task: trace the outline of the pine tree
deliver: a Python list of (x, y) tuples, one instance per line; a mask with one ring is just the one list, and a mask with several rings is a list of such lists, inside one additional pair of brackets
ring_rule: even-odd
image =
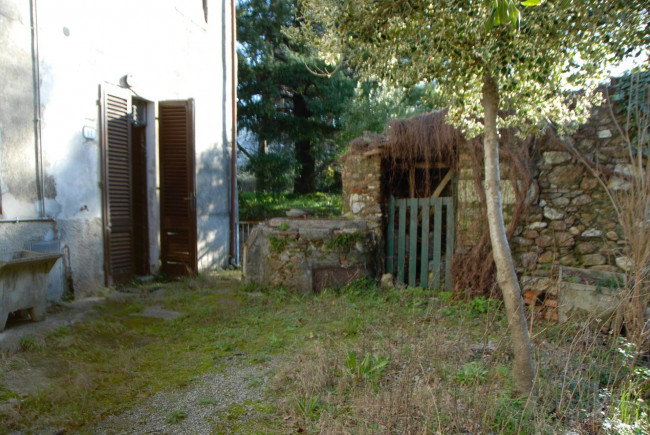
[(337, 118), (353, 94), (355, 83), (350, 77), (349, 72), (342, 69), (331, 75), (319, 75), (314, 72), (324, 69), (324, 63), (315, 56), (311, 46), (291, 40), (282, 30), (286, 27), (298, 27), (300, 23), (297, 17), (298, 8), (296, 0), (243, 0), (238, 3), (239, 78), (238, 95), (239, 100), (238, 113), (239, 126), (253, 132), (258, 142), (257, 155), (250, 155), (258, 163), (255, 169), (258, 190), (262, 190), (269, 184), (264, 181), (264, 177), (278, 175), (266, 173), (264, 154), (269, 144), (280, 144), (280, 149), (293, 148), (295, 163), (294, 193), (310, 193), (316, 191), (317, 164), (331, 158), (332, 139), (341, 126)]

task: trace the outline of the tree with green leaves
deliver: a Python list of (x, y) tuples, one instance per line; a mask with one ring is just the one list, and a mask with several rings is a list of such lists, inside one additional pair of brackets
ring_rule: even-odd
[(316, 190), (317, 162), (328, 159), (333, 137), (339, 128), (338, 117), (352, 95), (356, 82), (342, 69), (328, 77), (312, 73), (325, 67), (310, 46), (290, 39), (283, 32), (283, 28), (299, 27), (297, 2), (293, 0), (240, 0), (238, 4), (238, 33), (239, 51), (238, 120), (240, 127), (253, 133), (259, 143), (256, 155), (249, 152), (257, 178), (258, 189), (263, 190), (267, 185), (264, 178), (269, 160), (286, 164), (286, 159), (269, 159), (265, 155), (270, 144), (281, 144), (285, 148), (289, 146), (293, 147), (296, 169), (294, 188), (295, 193), (310, 193)]
[(363, 78), (383, 80), (406, 87), (419, 83), (435, 82), (449, 109), (446, 120), (462, 129), (468, 138), (483, 134), (486, 202), (490, 237), (497, 275), (507, 313), (515, 358), (513, 370), (517, 391), (524, 394), (532, 392), (535, 372), (521, 293), (505, 231), (503, 218), (499, 161), (499, 127), (518, 127), (523, 134), (543, 132), (554, 121), (553, 127), (565, 132), (585, 121), (591, 107), (597, 100), (596, 87), (605, 76), (608, 64), (646, 49), (649, 43), (648, 4), (640, 0), (525, 0), (469, 0), (461, 3), (456, 0), (302, 0), (303, 25), (294, 36), (317, 47), (323, 59), (333, 66), (348, 61)]
[(366, 81), (358, 84), (353, 98), (349, 101), (340, 117), (341, 127), (337, 140), (342, 146), (348, 144), (351, 140), (363, 136), (365, 132), (378, 133), (384, 132), (389, 121), (394, 118), (405, 118), (443, 108), (440, 101), (437, 88), (434, 83), (419, 84), (410, 88), (394, 87), (384, 83)]

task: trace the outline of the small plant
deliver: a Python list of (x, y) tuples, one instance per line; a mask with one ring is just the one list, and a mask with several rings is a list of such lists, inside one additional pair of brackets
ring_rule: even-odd
[(353, 336), (358, 334), (361, 329), (362, 320), (359, 316), (350, 317), (345, 319), (345, 323), (343, 329), (343, 335)]
[(358, 232), (351, 233), (341, 233), (335, 234), (331, 241), (328, 242), (327, 247), (328, 249), (332, 250), (336, 249), (340, 251), (346, 251), (350, 249), (353, 245), (361, 240), (361, 234)]
[(278, 349), (282, 348), (285, 344), (285, 340), (274, 333), (272, 333), (269, 339), (268, 347), (271, 349)]
[(283, 252), (286, 248), (288, 244), (288, 238), (284, 237), (277, 237), (273, 235), (269, 235), (269, 241), (271, 245), (271, 248), (272, 252), (279, 253)]
[(442, 291), (438, 293), (438, 296), (442, 302), (449, 303), (453, 301), (453, 293), (450, 291)]
[(345, 364), (345, 366), (347, 373), (358, 381), (368, 381), (372, 383), (380, 379), (383, 374), (385, 369), (389, 363), (389, 357), (380, 356), (366, 353), (363, 359), (360, 361), (355, 352), (349, 352)]
[[(605, 388), (600, 394), (601, 401), (612, 403), (609, 414), (604, 420), (602, 426), (607, 434), (646, 434), (650, 433), (647, 429), (650, 425), (650, 407), (643, 399), (650, 387), (650, 369), (638, 366), (627, 376), (627, 381), (622, 384), (618, 395), (614, 395)], [(617, 350), (625, 364), (633, 364), (637, 350), (637, 346), (621, 338)]]
[(479, 314), (483, 314), (489, 311), (490, 305), (490, 300), (483, 296), (480, 296), (473, 299), (469, 302), (469, 306), (472, 312)]
[(580, 282), (580, 279), (576, 276), (567, 275), (563, 275), (562, 278), (563, 281), (576, 284)]
[(167, 419), (166, 420), (167, 424), (177, 424), (181, 422), (186, 418), (187, 418), (187, 412), (185, 408), (180, 409), (172, 412), (167, 415)]
[(285, 222), (286, 223), (283, 223), (278, 226), (278, 230), (281, 231), (287, 231), (289, 229), (289, 225)]
[(318, 396), (309, 396), (303, 395), (303, 396), (296, 398), (296, 410), (303, 416), (307, 419), (313, 421), (317, 420), (320, 413), (324, 408), (323, 404)]
[(530, 424), (531, 417), (529, 411), (525, 409), (525, 400), (522, 398), (512, 398), (508, 396), (504, 396), (499, 398), (495, 406), (496, 410), (492, 427), (502, 433), (533, 433), (535, 428), (526, 428), (526, 423)]
[(602, 288), (620, 288), (624, 287), (625, 283), (623, 280), (619, 280), (613, 277), (611, 278), (603, 279), (599, 279), (597, 282), (597, 287)]
[(214, 406), (218, 405), (219, 402), (214, 398), (212, 397), (204, 397), (200, 399), (199, 404), (203, 406)]
[(476, 383), (482, 383), (486, 381), (487, 377), (487, 370), (484, 366), (482, 362), (474, 361), (463, 365), (456, 374), (456, 379), (459, 383), (464, 385), (468, 385)]
[(20, 339), (20, 344), (21, 348), (25, 351), (37, 351), (41, 349), (41, 345), (37, 342), (35, 338), (30, 336), (28, 336)]
[(370, 295), (374, 294), (377, 290), (377, 283), (375, 280), (368, 278), (360, 278), (352, 281), (342, 289), (342, 293), (348, 295), (357, 296)]

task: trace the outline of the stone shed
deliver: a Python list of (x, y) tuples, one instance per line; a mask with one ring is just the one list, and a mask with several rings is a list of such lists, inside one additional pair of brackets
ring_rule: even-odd
[(443, 283), (450, 288), (451, 282), (451, 262), (454, 250), (456, 181), (458, 170), (458, 151), (466, 141), (457, 131), (444, 122), (444, 112), (416, 116), (410, 119), (396, 119), (391, 122), (386, 135), (368, 135), (352, 141), (349, 152), (342, 157), (343, 209), (345, 215), (366, 221), (369, 227), (382, 242), (385, 264), (384, 271), (393, 274), (399, 282), (415, 286), (429, 287)]
[[(350, 150), (343, 158), (343, 206), (345, 215), (365, 221), (383, 245), (384, 270), (396, 274), (398, 281), (425, 286), (423, 269), (428, 266), (429, 277), (440, 275), (442, 279), (428, 279), (426, 287), (444, 283), (449, 287), (444, 260), (453, 251), (451, 278), (456, 289), (476, 295), (494, 292), (493, 272), (483, 203), (481, 138), (466, 141), (459, 133), (444, 122), (445, 111), (402, 120), (392, 120), (385, 135), (367, 135), (352, 142)], [(558, 319), (558, 276), (562, 267), (614, 274), (624, 272), (629, 267), (622, 230), (606, 192), (585, 164), (595, 166), (607, 176), (608, 187), (613, 190), (626, 189), (629, 159), (627, 146), (621, 138), (606, 106), (593, 108), (590, 119), (571, 136), (559, 138), (552, 134), (537, 138), (520, 139), (513, 132), (501, 131), (501, 168), (504, 209), (508, 235), (518, 271), (522, 277), (526, 299), (546, 320)], [(449, 197), (453, 207), (443, 216), (442, 239), (438, 246), (434, 240), (440, 234), (424, 235), (433, 231), (435, 216), (428, 222), (421, 217), (425, 209), (421, 207), (396, 217), (401, 211), (392, 211), (391, 198), (426, 198)], [(405, 237), (403, 247), (394, 248), (400, 237)], [(444, 257), (440, 264), (430, 261), (437, 255)], [(406, 222), (400, 228), (398, 221), (405, 218)]]

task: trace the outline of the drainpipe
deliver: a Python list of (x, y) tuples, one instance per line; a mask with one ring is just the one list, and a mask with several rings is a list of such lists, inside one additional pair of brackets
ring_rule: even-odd
[(230, 197), (231, 201), (230, 208), (230, 264), (237, 266), (238, 258), (236, 251), (238, 249), (237, 236), (237, 206), (236, 161), (237, 123), (236, 113), (237, 105), (236, 91), (237, 89), (237, 65), (236, 42), (236, 15), (235, 0), (231, 0), (231, 87), (232, 103), (231, 114), (232, 118), (231, 147), (231, 188)]
[(41, 135), (41, 111), (40, 78), (39, 58), (37, 8), (36, 0), (30, 0), (30, 13), (32, 65), (33, 85), (34, 134), (35, 140), (36, 179), (37, 193), (41, 207), (40, 214), (41, 218), (45, 218), (44, 177), (42, 144)]

